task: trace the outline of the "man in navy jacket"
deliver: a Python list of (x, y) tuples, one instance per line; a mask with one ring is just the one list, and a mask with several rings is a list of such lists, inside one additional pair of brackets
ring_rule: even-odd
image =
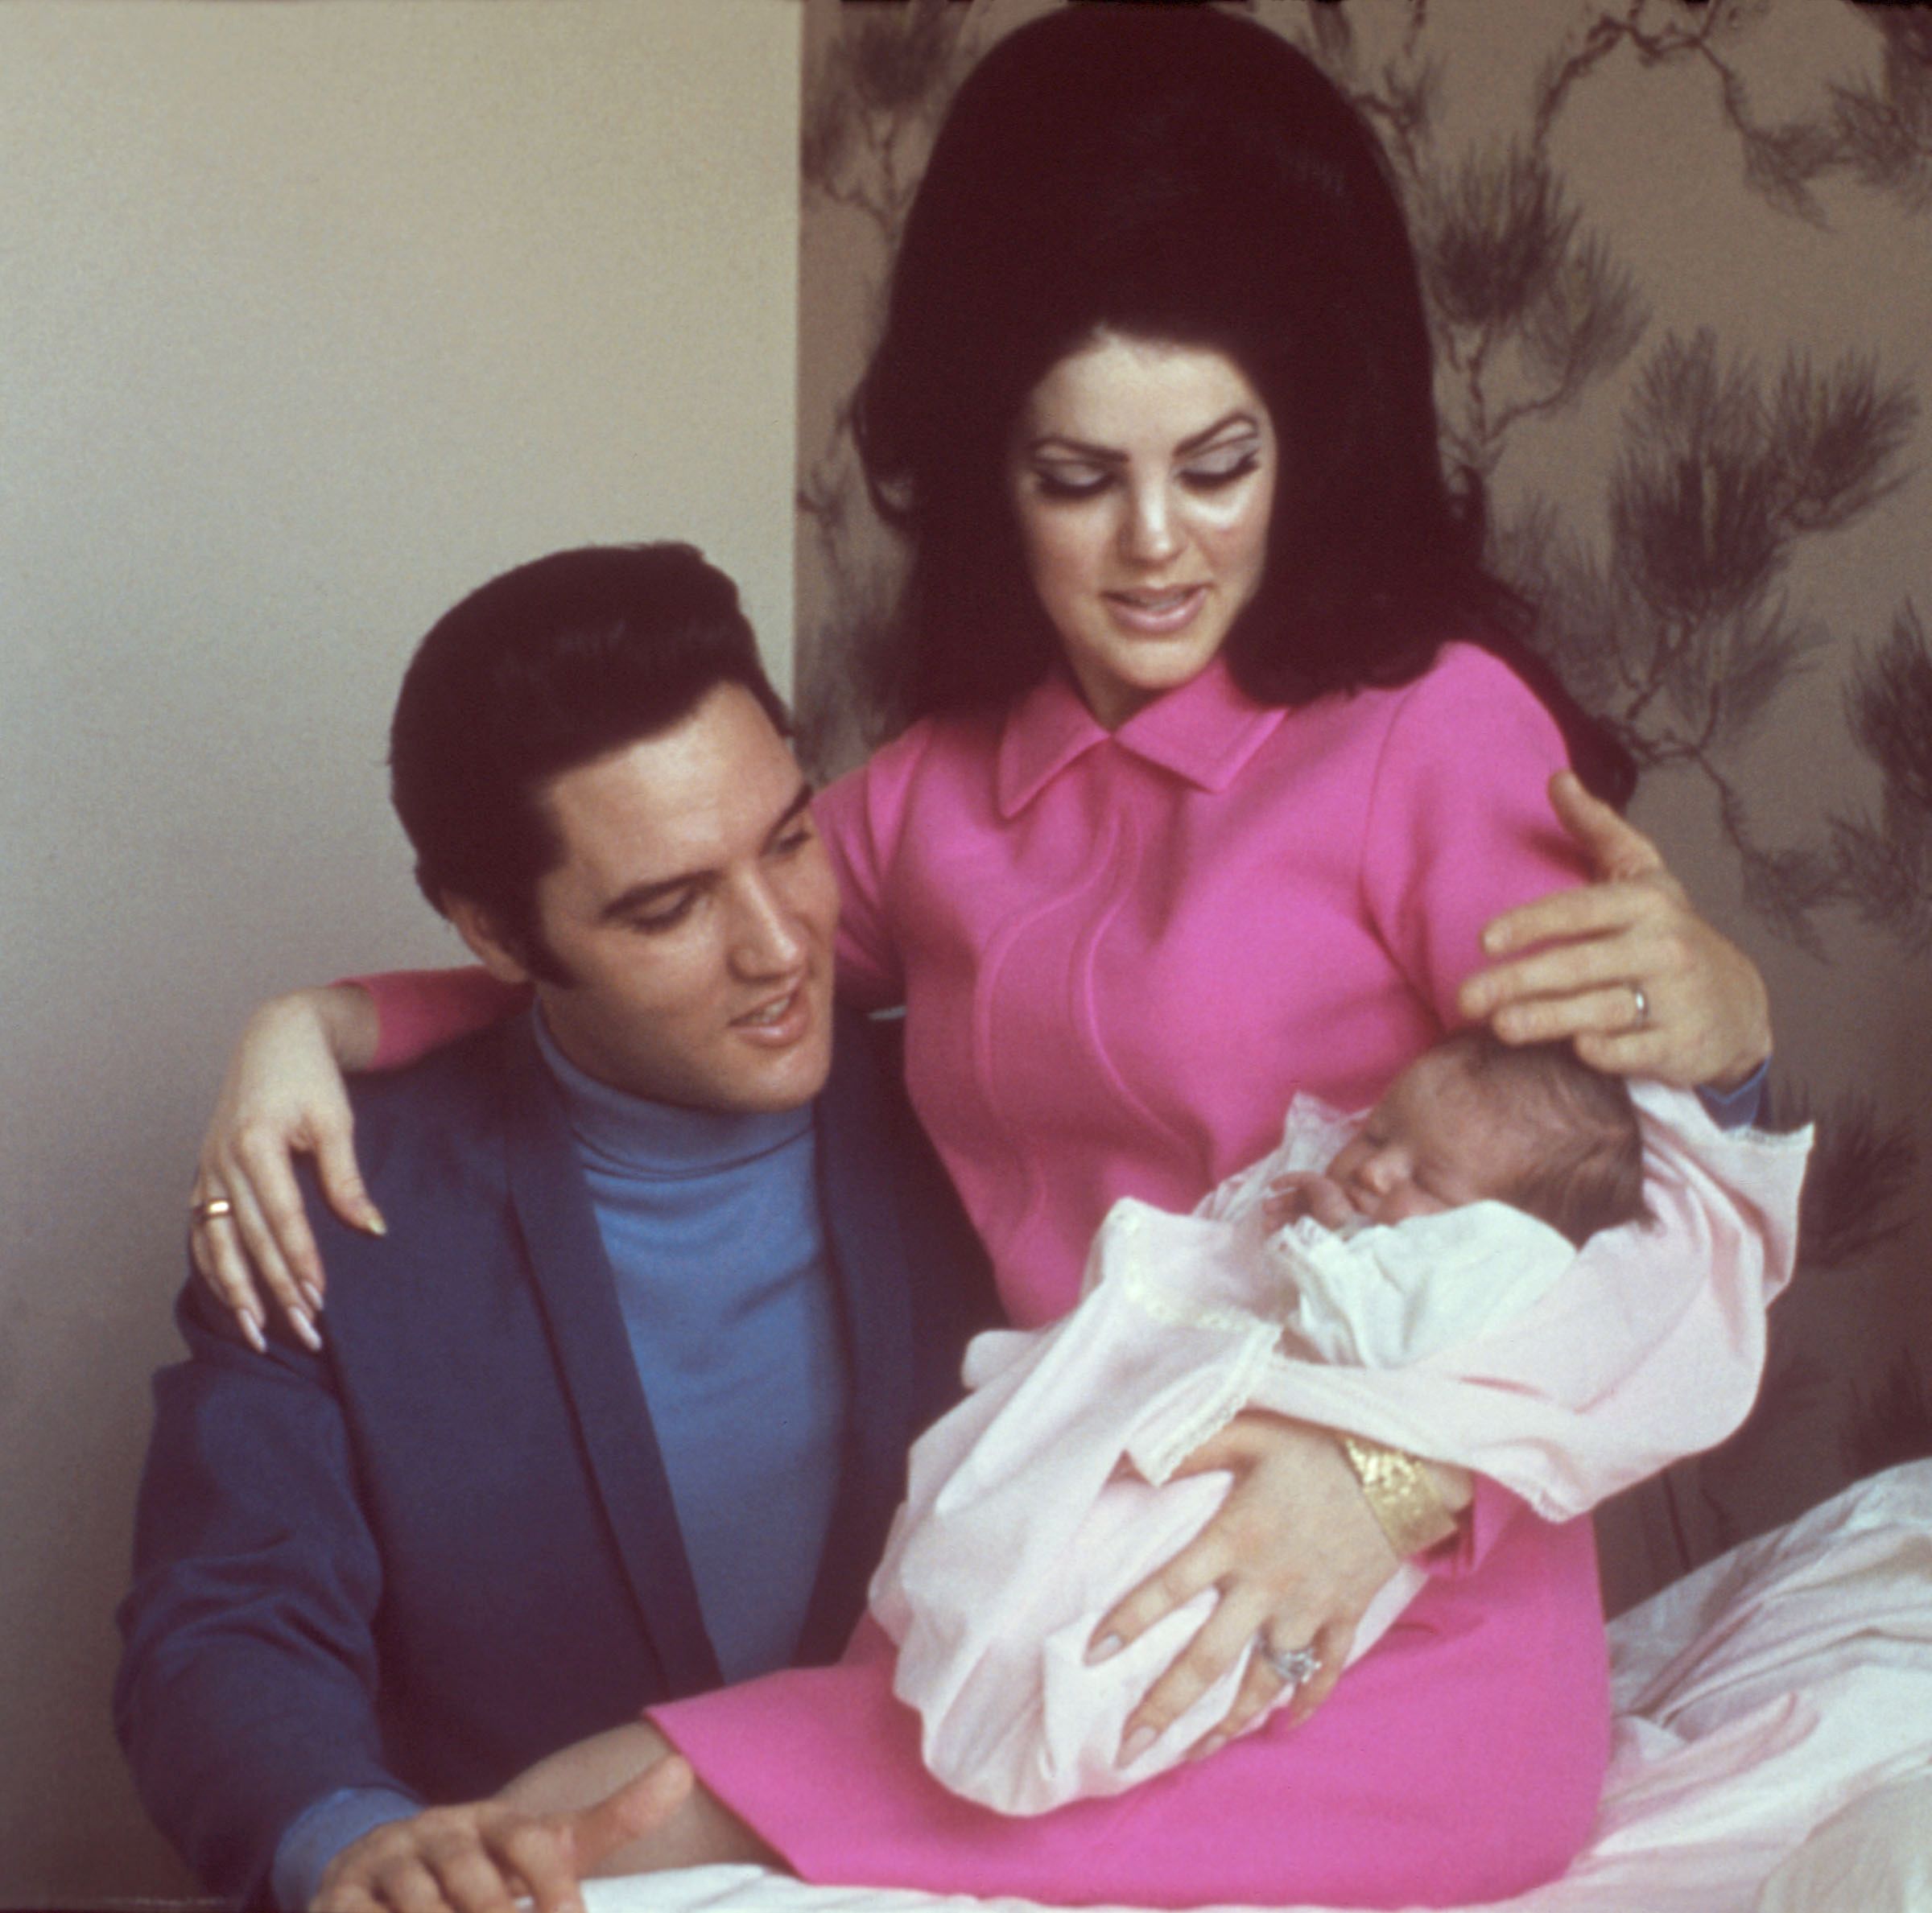
[(671, 1698), (778, 1665), (833, 1659), (860, 1612), (917, 1431), (953, 1398), (963, 1342), (993, 1313), (979, 1251), (863, 1020), (835, 1016), (830, 987), (836, 889), (732, 585), (684, 546), (564, 552), (493, 580), (440, 621), (411, 666), (392, 732), (394, 790), (427, 893), (499, 979), (534, 986), (534, 1008), (354, 1090), (358, 1149), (388, 1235), (373, 1239), (308, 1203), (329, 1275), (328, 1346), (247, 1346), (196, 1281), (177, 1309), (190, 1358), (160, 1374), (115, 1704), (122, 1738), (151, 1812), (213, 1889), (247, 1899), (303, 1904), (365, 1836), (423, 1805), (487, 1795), (542, 1755)]

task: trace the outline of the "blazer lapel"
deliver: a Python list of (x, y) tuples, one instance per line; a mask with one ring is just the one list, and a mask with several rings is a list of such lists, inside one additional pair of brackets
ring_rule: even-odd
[(892, 1171), (898, 1154), (885, 1129), (872, 1074), (878, 1068), (866, 1033), (841, 1013), (832, 1074), (816, 1107), (817, 1173), (828, 1249), (839, 1286), (850, 1371), (850, 1403), (843, 1474), (799, 1649), (801, 1660), (827, 1660), (839, 1654), (873, 1569), (888, 1524), (902, 1494), (906, 1459), (913, 1431), (914, 1387), (908, 1255)]
[(673, 1698), (719, 1686), (721, 1675), (705, 1626), (654, 1429), (634, 1363), (610, 1270), (558, 1090), (525, 1020), (506, 1032), (506, 1146), (511, 1201), (522, 1228), (539, 1297), (602, 1503)]

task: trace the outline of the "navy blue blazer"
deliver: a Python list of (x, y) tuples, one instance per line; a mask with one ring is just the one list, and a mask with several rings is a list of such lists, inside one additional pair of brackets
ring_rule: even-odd
[[(280, 1834), (306, 1806), (342, 1787), (398, 1784), (431, 1802), (481, 1797), (555, 1748), (720, 1681), (601, 1239), (555, 1084), (522, 1017), (354, 1089), (358, 1152), (390, 1233), (378, 1241), (341, 1226), (311, 1190), (309, 1206), (329, 1276), (325, 1353), (313, 1356), (279, 1328), (266, 1356), (246, 1346), (192, 1278), (176, 1306), (191, 1358), (156, 1376), (155, 1426), (138, 1508), (134, 1584), (120, 1611), (125, 1649), (114, 1695), (118, 1729), (150, 1814), (214, 1890), (261, 1895)], [(852, 1390), (841, 1481), (799, 1659), (833, 1659), (861, 1612), (918, 1430), (954, 1400), (964, 1340), (996, 1316), (982, 1255), (863, 1020), (841, 1015), (832, 1077), (815, 1108), (820, 1198), (841, 1298)]]

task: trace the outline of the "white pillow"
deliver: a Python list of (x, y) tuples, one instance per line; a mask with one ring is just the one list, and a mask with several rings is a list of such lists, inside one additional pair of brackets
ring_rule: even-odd
[(1923, 1913), (1932, 1906), (1932, 1771), (1922, 1772), (1864, 1794), (1819, 1826), (1770, 1878), (1757, 1903), (1758, 1913)]

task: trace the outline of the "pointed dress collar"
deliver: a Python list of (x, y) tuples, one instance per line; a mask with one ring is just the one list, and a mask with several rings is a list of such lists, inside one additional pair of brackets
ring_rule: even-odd
[(1111, 744), (1210, 793), (1225, 789), (1284, 719), (1282, 707), (1257, 704), (1236, 686), (1224, 661), (1218, 658), (1194, 678), (1158, 698), (1111, 732), (1095, 719), (1067, 673), (1056, 668), (1013, 707), (1002, 724), (996, 771), (996, 798), (1002, 819), (1011, 821), (1055, 777), (1096, 747)]

